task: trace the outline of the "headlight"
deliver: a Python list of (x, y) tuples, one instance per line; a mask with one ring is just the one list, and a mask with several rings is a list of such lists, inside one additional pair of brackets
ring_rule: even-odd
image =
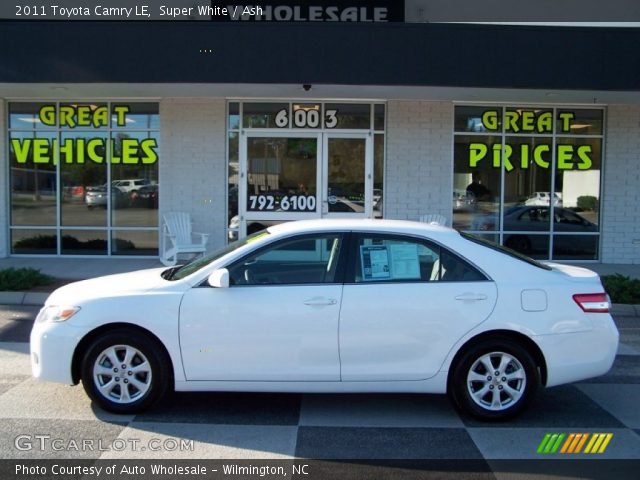
[(37, 317), (35, 322), (62, 322), (67, 320), (77, 313), (80, 309), (80, 307), (74, 306), (50, 306), (42, 308)]

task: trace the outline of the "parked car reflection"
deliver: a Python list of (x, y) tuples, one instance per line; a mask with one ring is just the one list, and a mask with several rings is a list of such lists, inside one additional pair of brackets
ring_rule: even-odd
[[(504, 214), (503, 231), (508, 232), (525, 232), (550, 233), (550, 207), (518, 205), (505, 210)], [(575, 212), (566, 208), (556, 207), (553, 211), (554, 231), (565, 233), (598, 233), (598, 226)], [(529, 235), (521, 233), (504, 234), (504, 245), (517, 251), (527, 254), (547, 254), (549, 246), (549, 235)], [(592, 236), (567, 236), (555, 235), (554, 240), (554, 252), (567, 253), (592, 252), (594, 243)], [(494, 214), (478, 217), (474, 219), (473, 230), (482, 231), (492, 231), (498, 228), (498, 217)]]
[(151, 184), (144, 186), (140, 187), (137, 191), (131, 192), (130, 197), (132, 207), (137, 207), (154, 209), (158, 208), (158, 184)]
[[(530, 206), (549, 206), (551, 202), (551, 192), (534, 192), (525, 200), (524, 204)], [(554, 206), (562, 206), (562, 200), (558, 194), (559, 193), (553, 193), (553, 202)]]
[(476, 208), (477, 204), (475, 196), (471, 191), (460, 189), (454, 189), (453, 194), (453, 212), (474, 210)]
[[(102, 186), (87, 187), (85, 195), (85, 203), (88, 209), (92, 209), (98, 207), (106, 208), (108, 202), (107, 189), (106, 185), (100, 185)], [(124, 208), (130, 206), (130, 200), (129, 195), (118, 188), (119, 187), (111, 186), (111, 202), (112, 208)]]

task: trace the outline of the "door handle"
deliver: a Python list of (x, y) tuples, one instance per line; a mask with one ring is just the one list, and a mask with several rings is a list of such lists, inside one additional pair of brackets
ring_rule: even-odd
[(471, 293), (465, 293), (455, 297), (456, 300), (463, 301), (477, 301), (486, 300), (487, 296), (483, 294)]
[(338, 300), (324, 297), (315, 297), (304, 301), (305, 306), (306, 305), (311, 306), (317, 306), (334, 305), (338, 302), (336, 301)]

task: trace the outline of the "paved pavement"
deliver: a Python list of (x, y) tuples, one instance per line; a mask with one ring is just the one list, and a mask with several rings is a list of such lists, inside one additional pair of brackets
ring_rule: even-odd
[[(37, 307), (0, 305), (0, 458), (10, 459), (65, 458), (83, 459), (154, 458), (214, 458), (272, 459), (297, 457), (323, 459), (476, 459), (490, 463), (497, 459), (541, 459), (535, 451), (546, 433), (607, 432), (614, 436), (600, 459), (631, 459), (640, 461), (640, 317), (622, 316), (616, 317), (623, 343), (612, 370), (606, 376), (570, 385), (547, 389), (528, 412), (512, 422), (497, 424), (484, 423), (458, 414), (442, 395), (351, 395), (220, 393), (177, 393), (146, 413), (138, 415), (120, 416), (107, 413), (91, 405), (82, 388), (37, 381), (30, 376), (28, 337)], [(68, 448), (85, 440), (92, 442), (94, 449)], [(36, 434), (46, 436), (44, 440), (34, 438)], [(586, 453), (572, 458), (589, 458)], [(179, 448), (186, 441), (186, 449)]]

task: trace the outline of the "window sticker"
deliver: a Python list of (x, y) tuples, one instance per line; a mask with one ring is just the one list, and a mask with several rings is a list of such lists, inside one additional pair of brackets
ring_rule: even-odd
[(386, 280), (391, 278), (390, 264), (389, 257), (389, 252), (387, 246), (373, 245), (375, 246), (361, 246), (360, 249), (361, 260), (362, 278), (363, 281), (369, 281)]
[(392, 278), (395, 279), (421, 279), (420, 268), (417, 244), (390, 244)]
[(403, 280), (407, 279), (418, 280), (421, 278), (420, 263), (417, 244), (402, 244), (374, 245), (366, 245), (360, 247), (362, 277), (362, 281), (397, 280)]

